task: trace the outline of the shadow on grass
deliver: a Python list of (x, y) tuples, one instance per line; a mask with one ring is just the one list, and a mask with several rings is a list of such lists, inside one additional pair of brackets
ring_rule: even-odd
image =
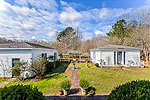
[(65, 63), (60, 66), (52, 70), (53, 71), (48, 74), (59, 73), (64, 73), (68, 67), (70, 63)]
[(96, 95), (92, 96), (46, 96), (46, 100), (107, 100), (107, 96), (109, 95)]
[(54, 78), (57, 79), (60, 78), (64, 78), (68, 76), (64, 75), (63, 76), (59, 74), (61, 73), (54, 73), (52, 74), (51, 74), (47, 76), (46, 75), (44, 79), (48, 79), (47, 80)]
[(50, 75), (45, 76), (44, 79), (48, 79), (48, 80), (52, 78), (58, 79), (59, 78), (64, 78), (68, 76), (64, 75), (63, 76), (61, 75), (60, 74), (65, 72), (68, 67), (69, 63), (66, 63), (62, 66), (60, 66), (53, 70), (53, 71), (49, 73)]

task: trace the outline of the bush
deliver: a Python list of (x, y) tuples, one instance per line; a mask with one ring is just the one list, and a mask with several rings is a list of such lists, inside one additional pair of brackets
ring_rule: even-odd
[(94, 87), (90, 86), (89, 88), (88, 86), (88, 92), (93, 93), (94, 92), (95, 94), (96, 89)]
[(94, 65), (97, 67), (99, 67), (99, 64), (97, 63)]
[(54, 63), (56, 63), (56, 67), (62, 66), (62, 63), (58, 60)]
[(150, 66), (144, 66), (144, 68), (150, 68)]
[(108, 97), (107, 100), (150, 100), (150, 81), (146, 80), (136, 80), (138, 81), (134, 81), (128, 82), (124, 84), (117, 87), (113, 90), (112, 91)]
[(68, 80), (63, 81), (61, 82), (61, 86), (60, 87), (65, 90), (69, 90), (71, 87), (71, 82)]
[[(54, 69), (54, 62), (48, 62), (46, 65), (46, 73), (48, 73), (52, 71)], [(60, 61), (55, 61), (56, 66), (55, 67), (56, 68), (63, 65), (62, 64)]]
[[(21, 62), (19, 62), (16, 64), (17, 65), (13, 67), (12, 70), (12, 75), (17, 77), (17, 78), (21, 79), (21, 77), (23, 77), (24, 80), (24, 70), (25, 72), (28, 67), (28, 63), (24, 61)], [(22, 76), (21, 75), (22, 73)]]
[(21, 71), (20, 67), (16, 66), (12, 68), (12, 75), (17, 77), (18, 79), (21, 74)]
[(36, 87), (32, 87), (29, 85), (23, 85), (25, 86), (21, 85), (12, 85), (14, 86), (0, 88), (0, 100), (45, 100), (45, 98), (41, 92), (40, 93)]
[(87, 89), (89, 86), (90, 85), (88, 81), (83, 79), (81, 79), (79, 83), (80, 87), (84, 89)]
[(52, 62), (48, 62), (46, 65), (46, 73), (47, 73), (51, 72), (54, 68), (54, 63)]
[(47, 63), (48, 63), (46, 59), (42, 58), (37, 60), (36, 60), (32, 62), (31, 66), (31, 70), (35, 73), (36, 77), (37, 78), (41, 78), (45, 75), (46, 71), (46, 67)]

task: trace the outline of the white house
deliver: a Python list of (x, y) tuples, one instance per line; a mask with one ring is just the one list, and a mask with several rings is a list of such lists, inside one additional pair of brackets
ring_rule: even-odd
[[(52, 56), (56, 59), (57, 59), (58, 53), (58, 51), (56, 49), (44, 46), (31, 43), (25, 42), (20, 42), (18, 43), (8, 43), (0, 44), (0, 77), (12, 77), (12, 73), (11, 71), (12, 67), (14, 67), (18, 61), (25, 61), (29, 63), (30, 65), (31, 63), (31, 62), (39, 58), (40, 57), (48, 57)], [(32, 74), (31, 70), (29, 70), (25, 72), (24, 75), (27, 74), (30, 76), (32, 76), (33, 72)]]
[(104, 46), (96, 49), (91, 49), (90, 52), (91, 61), (94, 63), (99, 63), (101, 67), (102, 66), (108, 66), (112, 67), (119, 66), (124, 66), (128, 67), (133, 66), (139, 66), (141, 65), (140, 56), (140, 50), (142, 49), (138, 48), (125, 46), (113, 45), (106, 45), (108, 46)]

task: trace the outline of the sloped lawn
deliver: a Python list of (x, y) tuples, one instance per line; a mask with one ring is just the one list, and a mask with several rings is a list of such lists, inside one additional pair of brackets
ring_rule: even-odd
[(59, 67), (54, 70), (53, 71), (51, 74), (47, 75), (45, 79), (38, 81), (34, 79), (25, 80), (24, 82), (22, 81), (16, 81), (16, 80), (4, 86), (10, 86), (18, 84), (30, 85), (35, 86), (42, 92), (44, 93), (42, 94), (57, 93), (58, 93), (58, 91), (60, 88), (60, 84), (63, 80), (70, 79), (68, 76), (70, 76), (69, 73), (66, 72), (70, 70), (67, 70), (63, 73), (64, 68), (63, 67)]
[(129, 68), (129, 69), (137, 71), (148, 74), (150, 74), (150, 68)]
[(10, 78), (0, 78), (0, 83), (1, 83), (9, 79)]
[(95, 87), (97, 90), (96, 92), (98, 93), (111, 92), (112, 89), (117, 86), (127, 82), (129, 81), (136, 80), (141, 80), (145, 79), (146, 80), (150, 80), (150, 77), (144, 75), (138, 74), (134, 72), (129, 71), (121, 69), (99, 69), (95, 68), (92, 66), (91, 65), (93, 64), (89, 64), (90, 66), (90, 68), (88, 68), (87, 69), (86, 64), (83, 63), (76, 65), (82, 69), (79, 72), (79, 78), (81, 79), (85, 79), (90, 81), (91, 85)]

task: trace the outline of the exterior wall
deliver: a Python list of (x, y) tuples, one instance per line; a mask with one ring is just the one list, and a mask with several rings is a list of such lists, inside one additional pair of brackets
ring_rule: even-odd
[(21, 60), (19, 61), (24, 61), (31, 62), (32, 54), (33, 53), (29, 50), (24, 51), (22, 50), (14, 51), (6, 50), (8, 51), (4, 50), (6, 51), (0, 51), (0, 77), (4, 77), (4, 71), (5, 73), (5, 77), (12, 77), (12, 71), (11, 73), (12, 65), (12, 58), (18, 58)]
[[(42, 55), (42, 53), (47, 53), (48, 58), (50, 56), (54, 56), (55, 51), (56, 52), (58, 57), (58, 53), (57, 50), (43, 49), (35, 49), (31, 50), (31, 49), (29, 50), (4, 50), (2, 51), (1, 49), (0, 54), (0, 77), (12, 77), (12, 70), (11, 72), (12, 66), (12, 58), (18, 58), (21, 60), (19, 61), (24, 61), (28, 62), (28, 65), (30, 65), (32, 61), (36, 60), (38, 57)], [(23, 73), (22, 73), (21, 77), (22, 76), (26, 77), (27, 74), (30, 78), (31, 77), (35, 74), (28, 68), (25, 69), (27, 70)]]
[[(99, 62), (101, 62), (103, 66), (114, 66), (114, 51), (101, 51), (100, 58), (101, 59)], [(102, 60), (102, 61), (101, 61)]]
[(130, 50), (132, 51), (127, 51), (127, 56), (126, 65), (129, 66), (140, 66), (140, 51), (134, 51)]
[(56, 52), (58, 57), (58, 51), (57, 50), (49, 49), (33, 49), (32, 51), (32, 55), (33, 61), (39, 58), (40, 57), (42, 57), (42, 53), (47, 53), (47, 57), (52, 56), (54, 56), (54, 52), (55, 54)]
[(90, 58), (91, 62), (94, 62), (93, 57), (93, 51), (94, 50), (90, 51)]
[[(113, 49), (115, 50), (111, 49), (113, 50), (93, 50), (90, 51), (91, 57), (91, 61), (94, 63), (98, 63), (102, 66), (113, 66), (111, 67), (116, 66), (120, 66), (117, 64), (115, 64), (114, 60), (114, 52), (121, 52), (122, 52), (122, 64), (120, 65), (131, 67), (129, 66), (133, 66), (137, 67), (135, 66), (140, 66), (140, 50), (121, 50), (115, 49), (117, 50)], [(96, 60), (94, 60), (94, 56), (93, 53), (94, 51), (96, 52), (95, 55)], [(124, 51), (125, 53), (125, 65), (124, 62)], [(116, 57), (115, 57), (116, 59), (117, 61), (117, 55)], [(118, 54), (116, 53), (116, 55)]]
[[(113, 65), (114, 59), (114, 51), (107, 51), (95, 50), (95, 51), (93, 49), (91, 52), (90, 50), (91, 60), (92, 62), (97, 63), (103, 63), (104, 66), (115, 66)], [(95, 59), (94, 56), (94, 52), (95, 52)]]

